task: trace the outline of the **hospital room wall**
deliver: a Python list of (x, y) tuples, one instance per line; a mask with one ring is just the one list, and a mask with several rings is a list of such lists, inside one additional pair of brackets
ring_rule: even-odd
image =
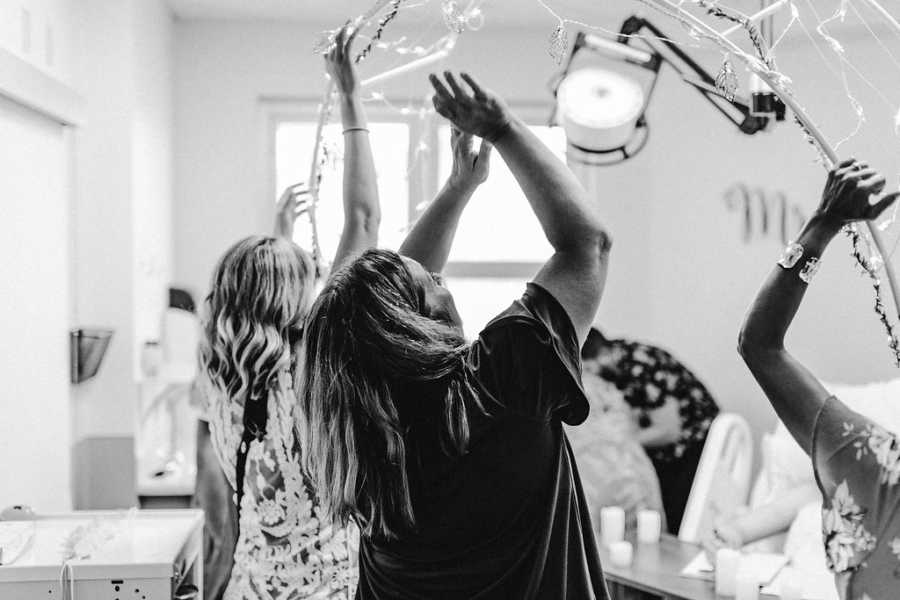
[[(705, 381), (724, 410), (742, 413), (757, 432), (772, 428), (775, 416), (736, 353), (737, 335), (746, 306), (780, 253), (778, 193), (783, 193), (789, 206), (810, 214), (821, 190), (824, 174), (799, 130), (790, 122), (753, 137), (741, 134), (691, 89), (666, 70), (650, 107), (651, 141), (645, 152), (623, 166), (595, 171), (590, 184), (615, 239), (608, 286), (597, 321), (610, 333), (647, 340), (670, 349)], [(265, 122), (261, 96), (318, 101), (323, 88), (321, 60), (309, 51), (318, 29), (289, 24), (181, 21), (175, 27), (175, 274), (178, 281), (200, 293), (206, 289), (211, 268), (225, 247), (243, 235), (268, 232), (273, 208), (267, 173)], [(873, 294), (848, 257), (848, 244), (841, 238), (828, 253), (789, 344), (823, 378), (853, 383), (893, 377), (895, 373), (884, 335), (871, 308)], [(447, 66), (467, 69), (515, 104), (551, 106), (547, 84), (557, 67), (547, 53), (548, 29), (491, 29), (490, 21), (480, 33), (463, 35)], [(833, 140), (854, 128), (853, 111), (811, 48), (789, 39), (778, 53), (784, 70), (797, 74), (797, 92)], [(842, 153), (856, 151), (896, 177), (898, 167), (890, 115), (872, 115), (861, 136), (846, 146)], [(762, 232), (762, 213), (757, 200), (749, 222), (726, 201), (738, 184), (765, 192), (769, 203), (769, 230)], [(881, 50), (857, 33), (844, 36), (850, 57), (879, 74), (891, 71)], [(390, 97), (418, 97), (425, 89), (419, 74), (393, 82), (386, 90)], [(696, 51), (711, 70), (719, 67), (721, 54)], [(862, 89), (856, 91), (867, 107), (882, 108), (874, 94)], [(497, 299), (498, 310), (509, 300)]]

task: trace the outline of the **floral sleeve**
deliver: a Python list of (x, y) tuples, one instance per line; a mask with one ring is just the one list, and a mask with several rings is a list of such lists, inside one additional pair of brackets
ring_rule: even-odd
[(817, 482), (823, 497), (823, 536), (828, 567), (839, 576), (844, 574), (856, 580), (869, 580), (864, 587), (869, 590), (900, 585), (900, 523), (894, 523), (900, 492), (900, 446), (896, 436), (865, 417), (851, 410), (833, 396), (827, 400), (817, 416), (812, 445), (812, 456)]

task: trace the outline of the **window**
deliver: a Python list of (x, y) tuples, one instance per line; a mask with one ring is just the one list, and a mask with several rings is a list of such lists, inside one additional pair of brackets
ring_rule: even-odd
[[(527, 282), (551, 254), (552, 250), (518, 184), (496, 150), (492, 158), (490, 179), (475, 194), (463, 215), (445, 273), (448, 288), (453, 292), (468, 337), (476, 336), (486, 323), (521, 295)], [(382, 214), (380, 246), (394, 249), (399, 247), (410, 225), (421, 212), (449, 175), (452, 163), (449, 126), (440, 118), (420, 119), (416, 110), (404, 115), (367, 106), (371, 143), (377, 172)], [(315, 106), (311, 104), (299, 111), (272, 113), (273, 193), (277, 199), (284, 187), (308, 179), (316, 127)], [(320, 243), (326, 259), (330, 259), (336, 250), (343, 220), (341, 195), (343, 162), (340, 123), (333, 123), (326, 128), (325, 141), (332, 154), (325, 167), (317, 214)], [(565, 136), (561, 129), (534, 124), (531, 129), (556, 155), (565, 161)], [(311, 236), (308, 223), (300, 220), (295, 233), (295, 241), (303, 247), (309, 247)], [(536, 124), (544, 117), (543, 111), (526, 112)]]
[[(536, 267), (544, 262), (553, 252), (542, 231), (539, 223), (513, 175), (498, 153), (494, 152), (491, 161), (489, 179), (479, 189), (473, 197), (462, 217), (450, 261), (454, 262), (531, 263)], [(565, 137), (562, 129), (545, 126), (532, 126), (532, 130), (560, 159), (565, 160)], [(452, 162), (450, 143), (450, 126), (442, 125), (439, 129), (438, 142), (439, 164), (439, 180), (443, 181), (449, 176)]]
[[(372, 122), (369, 127), (382, 210), (381, 245), (394, 249), (398, 248), (408, 227), (409, 217), (408, 163), (410, 128), (405, 122)], [(323, 171), (322, 185), (316, 214), (321, 248), (326, 260), (330, 261), (336, 252), (343, 221), (342, 192), (343, 162), (340, 124), (330, 124), (325, 131), (325, 145), (333, 154), (328, 159)], [(289, 121), (278, 123), (275, 133), (275, 177), (276, 199), (287, 186), (307, 181), (314, 149), (311, 140), (315, 139), (316, 123), (311, 121), (300, 122)], [(304, 248), (309, 246), (312, 235), (308, 221), (300, 219), (295, 230), (295, 241)]]

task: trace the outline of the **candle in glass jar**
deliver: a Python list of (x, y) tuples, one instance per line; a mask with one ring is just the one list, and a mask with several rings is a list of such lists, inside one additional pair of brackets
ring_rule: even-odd
[(610, 559), (613, 565), (620, 567), (630, 567), (633, 559), (633, 548), (631, 543), (627, 541), (619, 541), (612, 544), (609, 549), (610, 555)]
[(721, 548), (716, 553), (715, 578), (715, 588), (716, 594), (720, 595), (733, 596), (735, 593), (736, 579), (741, 556), (739, 552), (735, 550), (726, 548)]
[(614, 543), (624, 540), (625, 520), (625, 513), (623, 508), (616, 506), (601, 508), (600, 516), (601, 537), (602, 541), (605, 546), (609, 547)]
[(650, 544), (654, 544), (659, 542), (661, 531), (661, 516), (659, 512), (654, 510), (640, 510), (637, 514), (637, 537), (639, 543)]
[(735, 600), (759, 600), (759, 581), (757, 573), (754, 569), (743, 566), (738, 568), (735, 587)]

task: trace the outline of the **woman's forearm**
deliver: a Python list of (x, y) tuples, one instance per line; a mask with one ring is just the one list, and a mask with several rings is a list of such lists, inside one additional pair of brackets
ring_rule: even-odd
[(344, 133), (344, 162), (343, 187), (344, 227), (334, 263), (335, 269), (350, 257), (357, 255), (366, 249), (377, 245), (377, 236), (381, 217), (375, 167), (367, 127), (367, 122), (361, 101), (355, 94), (341, 95), (341, 114)]
[(572, 172), (520, 120), (513, 118), (508, 127), (495, 144), (518, 182), (536, 215), (549, 242), (558, 253), (587, 248), (592, 251), (596, 248), (598, 241), (607, 236), (586, 192)]
[(836, 234), (838, 228), (819, 217), (813, 217), (804, 227), (796, 242), (803, 248), (803, 254), (796, 265), (789, 269), (776, 265), (762, 288), (758, 293), (747, 315), (740, 336), (740, 349), (743, 356), (751, 359), (757, 353), (783, 349), (783, 342), (787, 331), (796, 314), (809, 285), (797, 275), (810, 258), (820, 258), (827, 246)]
[(437, 273), (442, 272), (449, 255), (461, 215), (477, 186), (461, 184), (453, 185), (448, 181), (413, 226), (400, 248), (399, 253), (417, 261), (427, 270)]
[(745, 515), (737, 518), (735, 524), (745, 544), (753, 543), (759, 540), (788, 530), (802, 507), (820, 498), (818, 490), (815, 484), (810, 482), (788, 492), (772, 502), (758, 508)]
[(796, 314), (808, 286), (798, 275), (811, 258), (819, 258), (839, 228), (815, 216), (806, 225), (796, 241), (803, 247), (803, 254), (793, 267), (786, 268), (776, 265), (752, 304), (740, 333), (739, 350), (745, 362), (767, 397), (781, 420), (804, 451), (810, 453), (816, 416), (829, 395), (816, 377), (784, 348), (785, 335)]

